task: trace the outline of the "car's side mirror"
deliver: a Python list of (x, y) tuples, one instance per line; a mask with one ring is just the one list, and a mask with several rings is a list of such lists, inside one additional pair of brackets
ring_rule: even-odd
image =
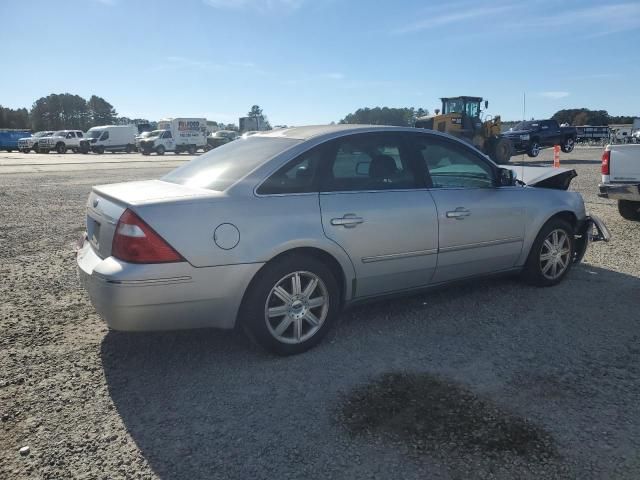
[(515, 186), (517, 178), (515, 173), (513, 170), (505, 168), (500, 168), (498, 175), (498, 182), (499, 186)]
[(489, 102), (487, 101), (489, 100), (485, 100), (484, 104), (485, 108), (485, 110), (488, 109)]

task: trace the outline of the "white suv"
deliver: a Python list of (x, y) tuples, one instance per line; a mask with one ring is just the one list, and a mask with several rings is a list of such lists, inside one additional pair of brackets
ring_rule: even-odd
[(62, 130), (54, 132), (51, 136), (42, 138), (39, 140), (38, 145), (39, 153), (49, 153), (52, 149), (61, 154), (64, 153), (70, 148), (76, 154), (80, 148), (80, 141), (84, 136), (83, 132), (79, 130)]

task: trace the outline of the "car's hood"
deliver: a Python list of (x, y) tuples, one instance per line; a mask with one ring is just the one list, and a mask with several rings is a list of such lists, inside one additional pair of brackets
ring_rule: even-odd
[(548, 167), (528, 166), (512, 166), (511, 169), (515, 172), (518, 179), (527, 185), (532, 187), (556, 189), (563, 190), (567, 190), (573, 178), (577, 176), (576, 170), (572, 169)]

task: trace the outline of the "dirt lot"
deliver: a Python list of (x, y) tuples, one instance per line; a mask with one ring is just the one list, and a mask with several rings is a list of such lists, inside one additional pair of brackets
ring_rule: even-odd
[[(579, 149), (562, 157), (563, 165), (578, 170), (572, 187), (583, 194), (589, 210), (606, 220), (614, 239), (608, 244), (593, 244), (584, 261), (561, 286), (538, 290), (511, 279), (479, 281), (458, 287), (362, 307), (346, 312), (338, 329), (319, 348), (294, 358), (274, 358), (254, 348), (243, 338), (229, 332), (203, 331), (151, 334), (109, 333), (77, 283), (73, 247), (84, 226), (84, 204), (92, 184), (157, 177), (189, 157), (164, 157), (0, 154), (0, 417), (0, 479), (117, 478), (271, 478), (521, 478), (640, 479), (640, 224), (622, 220), (613, 202), (597, 198), (600, 149)], [(537, 163), (549, 162), (552, 153), (546, 150)]]

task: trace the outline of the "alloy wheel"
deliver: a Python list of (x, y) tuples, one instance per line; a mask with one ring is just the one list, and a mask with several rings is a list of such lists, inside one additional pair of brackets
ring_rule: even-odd
[(326, 319), (329, 309), (329, 296), (327, 288), (321, 278), (311, 272), (305, 271), (297, 271), (287, 275), (278, 281), (267, 297), (264, 313), (267, 327), (272, 336), (280, 342), (290, 344), (299, 344), (306, 341), (319, 331)]
[(561, 229), (555, 229), (546, 237), (542, 245), (539, 258), (541, 272), (544, 277), (550, 280), (557, 280), (567, 269), (571, 260), (571, 244), (567, 233)]

